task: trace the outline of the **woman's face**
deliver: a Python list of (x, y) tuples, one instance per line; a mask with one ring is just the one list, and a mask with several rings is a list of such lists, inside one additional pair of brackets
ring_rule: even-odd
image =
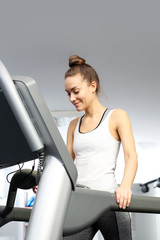
[(94, 82), (90, 84), (85, 79), (84, 81), (83, 77), (79, 74), (76, 75), (71, 77), (67, 77), (65, 80), (65, 90), (68, 94), (70, 102), (76, 107), (77, 111), (81, 111), (87, 109), (90, 105), (92, 101), (95, 90), (96, 90), (94, 86), (95, 85)]

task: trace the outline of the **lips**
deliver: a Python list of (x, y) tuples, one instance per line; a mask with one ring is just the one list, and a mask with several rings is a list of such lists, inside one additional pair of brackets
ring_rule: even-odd
[(73, 106), (77, 107), (78, 106), (80, 102), (78, 102), (73, 104), (75, 105)]

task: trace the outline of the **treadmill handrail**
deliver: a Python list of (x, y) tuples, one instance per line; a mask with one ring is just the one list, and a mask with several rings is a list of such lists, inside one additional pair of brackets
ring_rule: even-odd
[(76, 188), (76, 191), (72, 193), (71, 199), (67, 211), (64, 227), (64, 235), (68, 235), (73, 234), (82, 230), (96, 222), (101, 215), (107, 210), (118, 211), (130, 212), (149, 213), (160, 213), (160, 198), (156, 197), (148, 197), (133, 195), (131, 201), (130, 206), (125, 209), (120, 209), (116, 201), (116, 195), (113, 193), (88, 189)]
[[(88, 189), (76, 188), (76, 191), (73, 191), (67, 212), (64, 225), (64, 235), (68, 235), (73, 234), (84, 229), (92, 224), (107, 210), (116, 211), (132, 212), (145, 213), (160, 214), (160, 197), (148, 197), (136, 195), (132, 195), (131, 205), (124, 210), (119, 208), (118, 204), (116, 203), (116, 199), (115, 194), (112, 193), (93, 190)], [(1, 212), (3, 212), (4, 206), (0, 206), (0, 228), (7, 223), (13, 221), (22, 221), (29, 222), (31, 212), (31, 208), (19, 208), (15, 207), (9, 215), (5, 217), (1, 217)]]

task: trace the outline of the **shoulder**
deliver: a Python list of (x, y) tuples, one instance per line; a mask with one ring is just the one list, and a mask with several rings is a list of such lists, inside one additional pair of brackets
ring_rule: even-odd
[(71, 121), (69, 125), (71, 128), (76, 127), (77, 124), (80, 118), (78, 117), (72, 120)]
[(111, 119), (116, 129), (126, 129), (131, 127), (131, 123), (127, 112), (125, 110), (121, 109), (116, 109), (112, 112), (111, 117)]
[(72, 133), (73, 133), (76, 127), (79, 120), (79, 117), (78, 117), (74, 119), (70, 122), (68, 129), (69, 132)]
[(129, 118), (129, 117), (126, 111), (122, 109), (113, 109), (113, 110), (110, 117), (112, 122), (117, 126), (122, 125), (120, 124), (125, 124), (125, 123), (130, 121)]
[(69, 125), (67, 135), (67, 147), (74, 161), (75, 156), (73, 150), (73, 146), (74, 132), (78, 122), (79, 118), (76, 118), (72, 120)]
[(117, 119), (120, 118), (124, 118), (128, 117), (128, 115), (126, 111), (122, 109), (113, 109), (111, 115), (112, 117)]
[(112, 136), (118, 141), (122, 140), (121, 139), (121, 132), (123, 132), (125, 127), (126, 127), (128, 120), (125, 119), (128, 119), (128, 115), (127, 115), (126, 111), (125, 111), (122, 109), (113, 109), (110, 111), (109, 122), (109, 129)]

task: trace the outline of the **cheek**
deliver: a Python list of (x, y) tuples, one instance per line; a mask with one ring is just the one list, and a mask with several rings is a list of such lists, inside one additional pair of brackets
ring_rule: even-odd
[(86, 91), (84, 94), (84, 96), (86, 100), (90, 100), (92, 97), (92, 93), (90, 91)]
[(86, 89), (81, 89), (80, 93), (77, 95), (77, 99), (79, 99), (83, 101), (84, 102), (88, 102), (92, 97), (92, 93), (90, 92), (88, 88), (84, 88)]
[(85, 92), (82, 93), (77, 97), (83, 101), (87, 101), (88, 98), (87, 93), (83, 93)]

